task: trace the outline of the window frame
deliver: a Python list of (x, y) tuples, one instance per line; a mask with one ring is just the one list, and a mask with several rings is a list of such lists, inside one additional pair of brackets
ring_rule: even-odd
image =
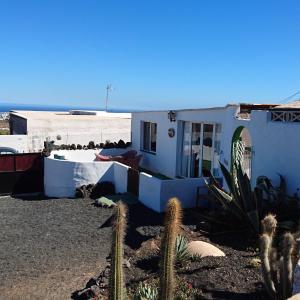
[[(157, 127), (158, 127), (156, 122), (148, 121), (141, 121), (141, 134), (140, 147), (140, 151), (148, 153), (155, 155), (157, 151)], [(149, 130), (148, 134), (149, 142), (149, 149), (146, 149), (145, 146), (145, 123), (148, 123), (149, 125)], [(152, 150), (152, 142), (153, 124), (155, 128), (155, 150)]]

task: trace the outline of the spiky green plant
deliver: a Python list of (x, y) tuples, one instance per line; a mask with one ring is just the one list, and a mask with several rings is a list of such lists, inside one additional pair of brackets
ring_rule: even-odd
[(180, 202), (177, 198), (173, 198), (169, 200), (167, 205), (165, 219), (165, 227), (162, 240), (161, 251), (161, 274), (160, 279), (159, 300), (173, 300), (174, 296), (175, 280), (174, 272), (175, 252), (175, 244), (181, 222), (181, 215), (182, 215)]
[(127, 210), (125, 205), (120, 201), (117, 205), (115, 211), (113, 231), (112, 247), (111, 254), (111, 266), (109, 282), (109, 300), (122, 300), (126, 298), (126, 292), (124, 284), (123, 263), (123, 245), (125, 233), (126, 225), (126, 216)]
[(284, 233), (280, 258), (278, 260), (278, 251), (273, 246), (273, 238), (276, 230), (277, 222), (273, 215), (269, 214), (262, 222), (263, 233), (260, 238), (260, 254), (262, 266), (262, 273), (267, 293), (271, 299), (286, 299), (291, 296), (292, 288), (293, 265), (292, 264), (292, 254), (295, 242), (294, 238), (291, 233)]
[(156, 286), (150, 284), (144, 283), (140, 283), (136, 291), (134, 296), (134, 300), (157, 300), (158, 298), (158, 290)]
[(182, 235), (178, 234), (180, 235), (177, 235), (175, 245), (175, 256), (176, 264), (178, 264), (182, 265), (187, 262), (190, 258), (190, 254), (188, 250), (188, 242), (187, 238)]
[(215, 178), (212, 175), (211, 182), (205, 181), (208, 188), (214, 196), (220, 203), (224, 209), (231, 213), (234, 218), (244, 225), (248, 225), (255, 233), (259, 233), (260, 227), (260, 223), (261, 213), (259, 209), (256, 193), (252, 191), (251, 186), (250, 180), (248, 176), (244, 171), (240, 163), (234, 165), (234, 171), (230, 172), (221, 162), (220, 167), (229, 190), (229, 193), (219, 187), (219, 185)]

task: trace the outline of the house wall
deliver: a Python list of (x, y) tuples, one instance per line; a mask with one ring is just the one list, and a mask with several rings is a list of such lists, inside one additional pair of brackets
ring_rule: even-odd
[(9, 147), (14, 149), (21, 153), (26, 152), (28, 152), (27, 141), (27, 135), (0, 135), (0, 147)]
[(232, 133), (239, 126), (245, 126), (249, 131), (251, 138), (254, 152), (252, 158), (252, 177), (251, 179), (254, 186), (257, 176), (264, 175), (269, 177), (275, 185), (279, 185), (279, 178), (278, 174), (282, 175), (286, 178), (288, 193), (293, 194), (300, 189), (300, 155), (299, 157), (300, 141), (299, 135), (300, 131), (300, 123), (271, 122), (269, 116), (269, 112), (265, 111), (253, 111), (251, 115), (251, 121), (240, 120), (236, 120)]
[[(206, 123), (218, 123), (222, 125), (221, 140), (221, 154), (220, 159), (225, 165), (229, 165), (230, 161), (232, 132), (235, 126), (235, 113), (238, 106), (232, 105), (223, 108), (196, 110), (182, 110), (176, 112), (176, 122), (170, 122), (168, 118), (168, 111), (150, 112), (138, 112), (132, 114), (132, 148), (136, 150), (141, 150), (141, 121), (157, 122), (157, 141), (156, 152), (155, 154), (142, 151), (143, 156), (142, 163), (143, 167), (154, 172), (160, 173), (172, 178), (176, 177), (177, 161), (177, 153), (178, 141), (180, 141), (180, 137), (178, 133), (179, 121), (186, 121)], [(175, 135), (172, 139), (168, 135), (168, 128), (175, 128)]]
[(10, 130), (10, 134), (15, 135), (26, 135), (27, 133), (27, 119), (11, 114), (10, 115), (9, 122)]
[[(257, 176), (263, 175), (268, 176), (273, 182), (275, 186), (279, 184), (279, 173), (286, 178), (288, 193), (293, 194), (298, 191), (300, 197), (300, 160), (299, 155), (300, 143), (300, 139), (298, 135), (300, 123), (271, 122), (268, 111), (252, 111), (251, 115), (251, 119), (247, 120), (236, 119), (236, 111), (238, 107), (233, 105), (225, 108), (201, 110), (184, 110), (176, 112), (176, 122), (170, 122), (168, 118), (168, 111), (132, 113), (132, 147), (137, 150), (140, 150), (141, 136), (141, 121), (149, 121), (157, 123), (157, 150), (156, 154), (152, 154), (143, 152), (143, 157), (142, 166), (152, 171), (161, 173), (172, 178), (176, 177), (176, 156), (178, 144), (180, 140), (178, 133), (178, 121), (185, 121), (215, 123), (219, 123), (222, 125), (221, 140), (221, 153), (218, 158), (226, 167), (230, 168), (231, 160), (231, 146), (233, 133), (239, 126), (243, 126), (248, 129), (251, 137), (253, 153), (252, 158), (252, 169), (251, 180), (254, 187)], [(175, 137), (172, 138), (168, 137), (168, 128), (175, 128)], [(151, 200), (151, 195), (144, 198)], [(176, 185), (172, 189), (176, 189)], [(151, 189), (147, 192), (150, 193)]]

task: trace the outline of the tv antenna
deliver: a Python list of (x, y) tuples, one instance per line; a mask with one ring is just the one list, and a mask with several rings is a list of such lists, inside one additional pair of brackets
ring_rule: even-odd
[(108, 102), (109, 94), (112, 90), (113, 91), (112, 85), (110, 84), (108, 84), (106, 88), (107, 92), (106, 93), (105, 110), (107, 113), (108, 107)]

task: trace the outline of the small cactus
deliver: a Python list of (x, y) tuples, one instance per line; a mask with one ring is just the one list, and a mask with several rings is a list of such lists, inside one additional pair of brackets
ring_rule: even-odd
[(162, 240), (161, 251), (162, 258), (161, 259), (161, 274), (160, 279), (159, 300), (173, 300), (174, 296), (175, 281), (174, 274), (175, 252), (175, 248), (176, 238), (179, 231), (179, 227), (181, 223), (181, 206), (179, 200), (175, 198), (169, 200), (167, 206), (165, 220), (165, 228)]
[(282, 290), (283, 298), (285, 299), (291, 296), (292, 292), (293, 268), (291, 255), (293, 250), (294, 244), (294, 239), (291, 233), (286, 233), (284, 236), (283, 241), (283, 245), (281, 263), (281, 270)]
[(270, 214), (269, 214), (261, 221), (262, 225), (262, 230), (264, 234), (268, 234), (269, 236), (273, 236), (276, 230), (277, 225), (277, 221), (274, 215)]
[(295, 241), (293, 235), (290, 233), (286, 233), (283, 238), (281, 253), (281, 257), (279, 259), (277, 249), (273, 247), (273, 237), (276, 230), (277, 222), (273, 215), (269, 214), (262, 222), (263, 233), (260, 238), (260, 254), (262, 265), (262, 273), (267, 293), (271, 299), (286, 299), (291, 296), (292, 288), (293, 270), (292, 257)]
[(123, 245), (125, 233), (126, 225), (126, 214), (127, 210), (125, 205), (121, 201), (116, 205), (115, 216), (115, 221), (113, 229), (113, 237), (111, 255), (111, 267), (109, 285), (109, 300), (121, 300), (125, 299), (126, 292), (124, 284), (123, 263)]
[(265, 233), (260, 237), (260, 253), (262, 265), (262, 273), (264, 280), (266, 289), (269, 295), (273, 298), (276, 296), (276, 292), (275, 287), (272, 276), (272, 271), (271, 267), (272, 265), (270, 261), (270, 255), (272, 244), (272, 237)]

